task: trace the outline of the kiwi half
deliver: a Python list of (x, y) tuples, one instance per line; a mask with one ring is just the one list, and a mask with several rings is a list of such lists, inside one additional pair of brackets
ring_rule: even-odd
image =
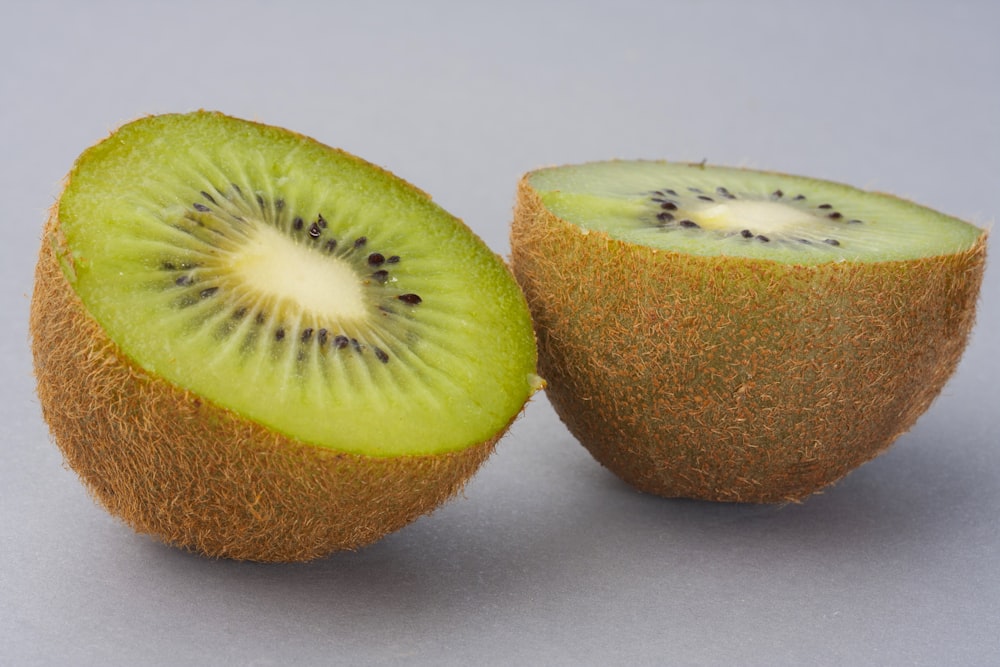
[(408, 183), (354, 156), (289, 131), (208, 112), (145, 117), (124, 126), (79, 156), (46, 226), (36, 273), (30, 321), (38, 394), (45, 419), (68, 462), (104, 506), (140, 531), (206, 555), (255, 560), (304, 560), (368, 544), (434, 508), (461, 489), (538, 387), (534, 336), (524, 297), (505, 264), (468, 228)]
[(538, 335), (540, 372), (547, 379), (549, 400), (570, 430), (598, 461), (636, 488), (658, 495), (723, 501), (774, 502), (797, 500), (819, 490), (885, 449), (923, 413), (956, 367), (970, 331), (985, 263), (986, 232), (974, 226), (894, 197), (813, 179), (739, 169), (649, 161), (613, 161), (541, 169), (526, 175), (519, 184), (511, 237), (513, 270), (527, 296)]

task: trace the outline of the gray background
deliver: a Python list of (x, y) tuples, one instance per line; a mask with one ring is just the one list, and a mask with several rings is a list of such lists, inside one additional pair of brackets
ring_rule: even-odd
[(5, 318), (0, 465), (0, 663), (14, 665), (283, 664), (1000, 665), (1000, 465), (996, 339), (1000, 324), (1000, 277), (993, 262), (987, 273), (977, 327), (961, 367), (928, 413), (886, 454), (800, 506), (737, 506), (657, 499), (633, 492), (596, 464), (565, 430), (543, 397), (536, 398), (462, 497), (372, 547), (303, 565), (260, 565), (200, 559), (134, 534), (95, 505), (50, 442), (34, 396), (26, 328), (32, 269), (42, 222), (76, 154), (124, 121), (148, 113), (210, 108), (299, 130), (382, 165), (424, 188), (504, 255), (515, 182), (522, 172), (541, 165), (618, 157), (702, 160), (809, 174), (893, 192), (988, 227), (995, 218), (1000, 166), (1000, 11), (994, 2), (768, 2), (440, 3), (173, 2), (4, 3), (0, 11), (0, 197), (6, 209), (0, 267)]

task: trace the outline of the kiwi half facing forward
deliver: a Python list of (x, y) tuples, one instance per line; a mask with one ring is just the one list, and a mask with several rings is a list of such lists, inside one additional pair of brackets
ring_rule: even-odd
[(47, 225), (38, 263), (30, 323), (40, 404), (60, 449), (100, 502), (138, 530), (207, 555), (256, 560), (304, 560), (369, 543), (430, 511), (458, 491), (484, 460), (540, 382), (535, 374), (534, 336), (524, 297), (503, 261), (465, 226), (404, 181), (356, 157), (288, 131), (207, 112), (146, 117), (124, 126), (78, 158)]
[(985, 262), (985, 233), (977, 227), (893, 197), (811, 179), (745, 170), (659, 162), (619, 161), (542, 169), (526, 175), (520, 182), (511, 239), (513, 269), (528, 298), (538, 335), (540, 372), (547, 379), (550, 402), (571, 431), (598, 461), (638, 489), (659, 495), (724, 501), (777, 502), (800, 499), (835, 481), (886, 448), (923, 413), (957, 365), (972, 325)]

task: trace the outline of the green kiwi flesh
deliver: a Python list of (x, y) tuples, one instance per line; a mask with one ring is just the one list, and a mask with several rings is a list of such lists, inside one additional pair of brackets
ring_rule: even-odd
[(644, 161), (624, 161), (586, 164), (538, 171), (530, 179), (548, 210), (586, 229), (608, 233), (610, 237), (634, 244), (700, 256), (732, 256), (811, 265), (837, 261), (878, 262), (909, 259), (956, 252), (969, 248), (982, 233), (975, 226), (892, 196), (874, 196), (850, 186), (815, 179), (726, 167)]
[(535, 373), (535, 339), (524, 297), (503, 261), (464, 225), (407, 182), (354, 156), (289, 131), (209, 112), (144, 117), (122, 127), (79, 157), (45, 229), (32, 304), (31, 330), (40, 401), (57, 443), (102, 503), (141, 531), (209, 555), (260, 560), (302, 560), (369, 543), (432, 509), (463, 486), (541, 383)]
[(528, 299), (538, 336), (540, 373), (546, 378), (549, 401), (577, 439), (604, 465), (638, 489), (659, 495), (723, 501), (772, 502), (798, 500), (825, 487), (885, 449), (924, 412), (956, 367), (971, 329), (985, 262), (986, 233), (977, 227), (897, 198), (813, 179), (740, 169), (650, 161), (611, 161), (536, 170), (520, 181), (511, 235), (512, 268)]

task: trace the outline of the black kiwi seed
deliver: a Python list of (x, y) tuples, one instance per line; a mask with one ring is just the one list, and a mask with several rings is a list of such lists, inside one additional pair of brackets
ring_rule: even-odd
[(679, 208), (676, 203), (669, 201), (664, 201), (660, 206), (660, 208), (670, 211), (675, 211)]
[(354, 246), (355, 248), (359, 248), (363, 246), (367, 243), (367, 237), (363, 236), (357, 238), (354, 242)]
[(401, 260), (400, 256), (396, 255), (393, 255), (386, 259), (386, 263), (393, 264), (397, 263)]
[(387, 270), (381, 269), (375, 272), (370, 276), (380, 283), (384, 283), (387, 281), (389, 274)]
[(337, 240), (331, 238), (326, 241), (324, 245), (324, 249), (328, 252), (332, 252), (336, 249), (337, 245)]
[(421, 297), (416, 294), (409, 293), (405, 294), (402, 294), (397, 297), (400, 301), (410, 305), (416, 305), (421, 303), (422, 301)]
[(381, 253), (375, 252), (369, 255), (367, 259), (368, 264), (372, 266), (378, 266), (382, 264), (386, 261), (385, 257)]
[(219, 287), (214, 285), (213, 287), (209, 287), (201, 290), (200, 295), (201, 298), (207, 298), (212, 296), (218, 291)]
[(863, 222), (862, 220), (856, 219), (852, 219), (848, 221), (848, 224), (862, 224)]
[(274, 336), (276, 341), (282, 341), (285, 336), (285, 332), (284, 328), (280, 327), (275, 331)]
[(318, 223), (314, 222), (311, 225), (308, 232), (310, 237), (313, 239), (318, 239), (321, 234), (321, 230)]
[(774, 191), (770, 195), (772, 199), (778, 199), (783, 198), (784, 194), (782, 190), (779, 189)]
[(304, 220), (300, 217), (296, 216), (293, 221), (293, 228), (297, 231), (302, 230), (304, 225)]
[(274, 202), (275, 210), (279, 212), (283, 210), (285, 203), (285, 201), (281, 198), (277, 198)]
[(827, 217), (831, 219), (837, 220), (842, 218), (842, 214), (838, 212), (834, 212), (830, 213)]
[(172, 271), (176, 270), (176, 266), (171, 262), (163, 262), (161, 265), (161, 269), (165, 270), (166, 271)]
[(207, 192), (203, 190), (199, 192), (203, 197), (213, 204), (217, 204), (216, 200)]
[(372, 348), (375, 355), (382, 363), (386, 363), (390, 360), (388, 354), (379, 348), (373, 346)]
[(362, 344), (355, 338), (350, 338), (350, 344), (356, 351), (361, 352), (363, 348)]
[(246, 316), (247, 311), (247, 307), (241, 307), (232, 313), (232, 319), (241, 319)]
[(320, 345), (322, 346), (326, 344), (328, 337), (328, 330), (322, 327), (317, 333), (317, 339)]
[(673, 214), (664, 211), (657, 214), (656, 217), (659, 221), (666, 222), (672, 222), (675, 218)]
[(764, 235), (757, 235), (756, 238), (762, 242), (770, 242), (770, 238)]
[(694, 229), (701, 227), (697, 223), (689, 219), (684, 219), (679, 222), (679, 225), (684, 228)]
[(833, 246), (839, 246), (841, 245), (839, 241), (835, 239), (829, 238), (823, 240), (823, 242)]
[(319, 213), (316, 222), (320, 228), (326, 229), (328, 225), (327, 221), (321, 213)]
[(710, 202), (714, 202), (714, 200), (712, 197), (705, 195), (698, 195), (698, 199), (703, 201)]
[(175, 280), (175, 284), (179, 286), (186, 286), (191, 284), (194, 282), (192, 277), (188, 275), (180, 275)]
[(311, 338), (314, 330), (311, 328), (305, 328), (302, 332), (300, 339), (304, 343), (308, 342)]
[(806, 199), (805, 195), (799, 194), (793, 198), (793, 201), (802, 201)]
[(744, 238), (751, 238), (755, 235), (748, 229), (743, 229), (740, 233), (740, 235)]
[(334, 346), (338, 349), (342, 349), (346, 348), (349, 344), (349, 340), (346, 336), (342, 335), (337, 335), (333, 340)]
[(204, 212), (209, 212), (211, 209), (207, 206), (198, 202), (193, 202), (193, 206), (197, 211)]
[(831, 205), (827, 203), (823, 203), (825, 204), (821, 204), (816, 208), (823, 209), (832, 209), (832, 205)]

